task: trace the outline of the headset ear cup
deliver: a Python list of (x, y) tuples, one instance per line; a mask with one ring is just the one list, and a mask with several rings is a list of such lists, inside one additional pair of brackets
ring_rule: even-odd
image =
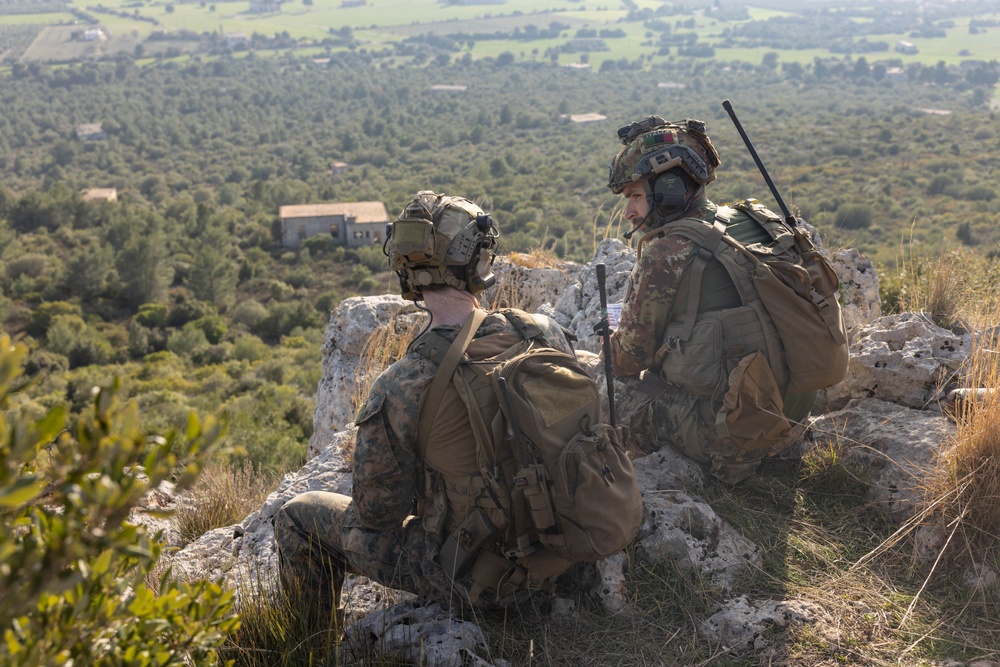
[(656, 177), (653, 184), (653, 197), (657, 214), (664, 217), (683, 211), (685, 207), (688, 185), (684, 176), (680, 171), (671, 170)]

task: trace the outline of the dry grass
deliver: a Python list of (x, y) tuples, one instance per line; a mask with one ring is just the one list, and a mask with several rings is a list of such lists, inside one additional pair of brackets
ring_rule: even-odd
[[(992, 391), (958, 405), (955, 412), (956, 426), (955, 442), (944, 454), (938, 476), (929, 487), (929, 506), (934, 508), (934, 515), (953, 528), (955, 542), (951, 546), (969, 563), (991, 563), (995, 569), (1000, 565), (1000, 392)], [(976, 339), (966, 369), (966, 386), (977, 388), (1000, 388), (1000, 329), (992, 335)], [(976, 317), (979, 321), (992, 322), (994, 327), (1000, 320), (1000, 308), (989, 317)]]
[(352, 405), (355, 412), (364, 403), (374, 382), (382, 371), (406, 354), (406, 349), (416, 335), (426, 323), (426, 316), (415, 317), (411, 315), (401, 317), (392, 317), (387, 323), (370, 334), (363, 347), (352, 393)]
[(213, 529), (232, 525), (241, 521), (250, 514), (260, 509), (267, 496), (274, 490), (280, 477), (275, 473), (269, 473), (256, 469), (247, 461), (214, 464), (205, 468), (177, 515), (177, 522), (183, 542), (187, 544)]

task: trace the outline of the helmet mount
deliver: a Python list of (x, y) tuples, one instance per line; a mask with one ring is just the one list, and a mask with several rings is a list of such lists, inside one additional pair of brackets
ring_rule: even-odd
[(421, 290), (436, 285), (447, 285), (476, 295), (494, 284), (496, 280), (490, 268), (496, 253), (498, 232), (490, 215), (468, 199), (440, 194), (425, 190), (417, 193), (390, 227), (384, 249), (390, 261), (390, 267), (399, 277), (402, 297), (416, 302), (422, 299)]

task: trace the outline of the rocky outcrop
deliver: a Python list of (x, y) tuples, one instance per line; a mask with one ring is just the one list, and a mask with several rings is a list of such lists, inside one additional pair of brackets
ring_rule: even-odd
[(948, 389), (959, 380), (961, 368), (971, 351), (971, 338), (969, 334), (958, 334), (936, 326), (925, 313), (905, 313), (876, 319), (852, 332), (851, 358), (847, 377), (840, 383), (826, 390), (826, 401), (830, 408), (838, 409), (854, 398), (874, 398), (917, 409), (937, 409), (937, 403), (943, 401)]
[[(910, 516), (920, 499), (920, 480), (934, 465), (955, 431), (937, 407), (938, 399), (960, 371), (971, 346), (970, 337), (938, 328), (920, 313), (880, 317), (877, 277), (870, 261), (855, 250), (835, 252), (832, 261), (841, 278), (845, 320), (851, 332), (852, 359), (847, 379), (825, 392), (826, 414), (816, 417), (799, 449), (833, 446), (869, 479), (873, 502), (895, 521)], [(301, 470), (287, 476), (260, 509), (238, 525), (208, 533), (171, 559), (175, 571), (192, 576), (222, 576), (238, 581), (247, 573), (258, 583), (277, 580), (271, 518), (284, 502), (302, 491), (321, 489), (350, 493), (353, 397), (365, 371), (360, 362), (371, 332), (386, 326), (410, 327), (421, 314), (412, 304), (392, 296), (347, 299), (332, 313), (323, 350), (323, 378), (318, 388), (309, 460)], [(737, 593), (740, 579), (761, 566), (762, 550), (725, 522), (698, 496), (706, 483), (702, 469), (674, 451), (659, 451), (634, 462), (646, 510), (635, 554), (650, 561), (666, 560), (724, 596)], [(427, 606), (407, 594), (393, 594), (361, 578), (350, 578), (344, 593), (355, 616), (344, 645), (344, 661), (387, 652), (423, 664), (491, 664), (482, 634), (475, 625), (454, 620), (441, 607)], [(601, 340), (592, 333), (601, 312), (594, 265), (605, 263), (610, 303), (621, 302), (636, 254), (616, 239), (601, 241), (593, 261), (586, 266), (530, 267), (527, 262), (498, 264), (499, 290), (508, 289), (504, 303), (548, 314), (578, 337), (577, 349), (599, 353)], [(752, 600), (736, 594), (699, 623), (700, 632), (713, 644), (735, 652), (766, 649), (776, 634), (765, 630), (806, 624), (821, 635), (828, 619), (817, 603), (792, 600)], [(610, 613), (628, 613), (631, 607), (628, 596), (624, 553), (597, 564), (592, 594)], [(975, 585), (997, 585), (995, 572), (978, 572)], [(928, 533), (923, 537), (929, 551), (940, 535)], [(557, 600), (554, 609), (569, 609)]]

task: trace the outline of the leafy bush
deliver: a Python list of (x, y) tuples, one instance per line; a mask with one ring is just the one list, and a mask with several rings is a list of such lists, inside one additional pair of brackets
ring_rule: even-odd
[(179, 356), (186, 357), (191, 357), (209, 346), (209, 342), (203, 330), (194, 326), (193, 323), (189, 323), (179, 330), (173, 332), (169, 335), (167, 345), (168, 350)]
[(864, 204), (843, 204), (838, 207), (834, 219), (835, 226), (845, 229), (864, 229), (870, 227), (873, 219), (873, 213), (871, 208)]
[(262, 341), (258, 337), (251, 335), (245, 335), (239, 337), (234, 343), (231, 353), (232, 358), (239, 360), (244, 360), (252, 362), (260, 361), (270, 356), (270, 348)]
[(215, 650), (240, 624), (232, 612), (232, 594), (207, 580), (180, 584), (164, 575), (156, 591), (145, 581), (160, 555), (160, 545), (140, 526), (129, 524), (128, 517), (147, 491), (181, 471), (175, 483), (183, 490), (194, 484), (208, 456), (217, 450), (223, 424), (190, 416), (184, 433), (174, 430), (158, 435), (141, 430), (135, 404), (122, 405), (117, 384), (94, 393), (91, 414), (70, 434), (63, 405), (55, 407), (37, 421), (8, 413), (12, 397), (17, 394), (27, 348), (0, 336), (0, 554), (4, 554), (0, 577), (4, 599), (0, 614), (5, 639), (0, 644), (0, 663), (11, 667), (60, 664), (157, 666), (218, 663)]
[(990, 201), (996, 198), (996, 192), (992, 187), (985, 185), (975, 185), (977, 186), (972, 186), (962, 191), (960, 197), (968, 201)]
[(253, 299), (249, 299), (239, 304), (232, 313), (231, 317), (232, 323), (242, 325), (252, 330), (268, 317), (268, 312), (265, 306)]

